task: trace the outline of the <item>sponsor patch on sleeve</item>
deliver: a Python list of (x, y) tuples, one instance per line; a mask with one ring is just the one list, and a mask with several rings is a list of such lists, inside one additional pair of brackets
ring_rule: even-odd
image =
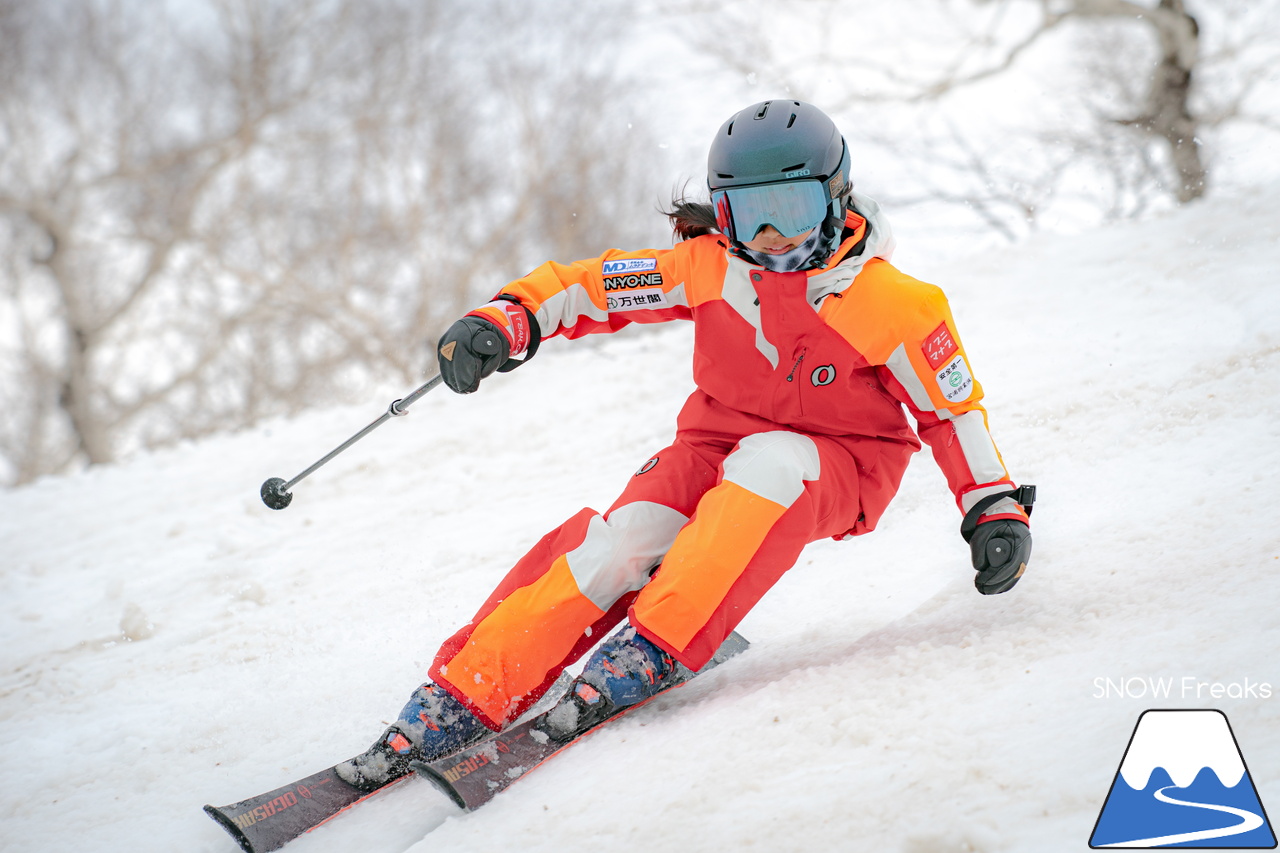
[(610, 292), (606, 294), (607, 308), (608, 312), (665, 308), (668, 304), (666, 292), (659, 287), (651, 287), (617, 292)]
[(606, 293), (650, 287), (661, 287), (664, 281), (660, 272), (649, 272), (647, 273), (631, 273), (607, 277), (603, 281), (604, 289)]
[(958, 348), (945, 322), (942, 322), (928, 337), (922, 345), (922, 350), (932, 370), (938, 370)]
[(657, 258), (634, 258), (611, 260), (602, 262), (602, 275), (606, 277), (613, 276), (647, 272), (657, 270)]
[(973, 379), (963, 355), (957, 355), (949, 364), (936, 374), (936, 379), (943, 395), (948, 402), (953, 403), (961, 402), (969, 398), (973, 388)]

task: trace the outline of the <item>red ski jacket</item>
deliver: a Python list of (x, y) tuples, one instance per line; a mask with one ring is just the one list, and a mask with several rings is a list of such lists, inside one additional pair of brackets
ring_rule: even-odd
[[(981, 386), (975, 378), (942, 290), (901, 273), (889, 261), (894, 240), (875, 203), (855, 193), (854, 206), (864, 214), (848, 213), (844, 240), (823, 269), (774, 274), (731, 254), (723, 235), (710, 234), (684, 241), (669, 249), (611, 250), (598, 257), (568, 264), (546, 263), (503, 288), (499, 295), (516, 298), (534, 314), (543, 337), (614, 332), (630, 324), (686, 319), (695, 321), (694, 378), (699, 389), (689, 403), (704, 395), (722, 406), (794, 430), (816, 434), (893, 442), (920, 448), (916, 433), (930, 446), (962, 513), (984, 496), (1013, 486), (989, 431)], [(1020, 506), (1006, 498), (984, 513), (984, 518), (1007, 517), (1028, 520)], [(513, 320), (500, 301), (473, 311), (511, 330)], [(872, 529), (882, 507), (878, 507), (854, 533)], [(904, 406), (917, 423), (914, 433), (905, 416)]]

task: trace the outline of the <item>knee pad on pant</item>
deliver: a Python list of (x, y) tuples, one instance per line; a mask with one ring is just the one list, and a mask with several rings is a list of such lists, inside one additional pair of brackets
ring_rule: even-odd
[(723, 462), (723, 480), (732, 482), (753, 493), (786, 507), (791, 506), (804, 490), (805, 482), (817, 480), (820, 475), (820, 460), (817, 446), (812, 439), (804, 435), (787, 431), (772, 431), (745, 436)]

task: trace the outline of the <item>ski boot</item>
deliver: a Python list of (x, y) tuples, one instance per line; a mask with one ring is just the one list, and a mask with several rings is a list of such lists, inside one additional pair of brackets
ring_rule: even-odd
[(428, 682), (417, 689), (396, 720), (370, 749), (358, 756), (335, 767), (338, 776), (358, 790), (372, 791), (409, 774), (412, 761), (431, 761), (456, 752), (482, 739), (490, 730), (455, 698), (441, 687)]
[(622, 710), (651, 698), (672, 683), (690, 677), (689, 670), (640, 634), (629, 624), (597, 648), (588, 660), (581, 675), (576, 678), (565, 695), (544, 717), (540, 728), (556, 741), (567, 741)]

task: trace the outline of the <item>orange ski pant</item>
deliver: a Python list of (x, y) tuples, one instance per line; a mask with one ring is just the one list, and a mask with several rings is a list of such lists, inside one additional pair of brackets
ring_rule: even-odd
[(871, 503), (881, 509), (896, 489), (913, 448), (865, 438), (820, 436), (780, 428), (741, 436), (697, 429), (680, 429), (675, 443), (645, 463), (606, 514), (584, 509), (542, 538), (510, 571), (470, 622), (441, 646), (429, 675), (449, 691), (496, 730), (517, 718), (543, 695), (567, 665), (578, 659), (627, 616), (638, 631), (693, 670), (705, 664), (751, 608), (794, 563), (805, 545), (818, 539), (869, 529), (861, 509), (868, 491), (876, 493)]

